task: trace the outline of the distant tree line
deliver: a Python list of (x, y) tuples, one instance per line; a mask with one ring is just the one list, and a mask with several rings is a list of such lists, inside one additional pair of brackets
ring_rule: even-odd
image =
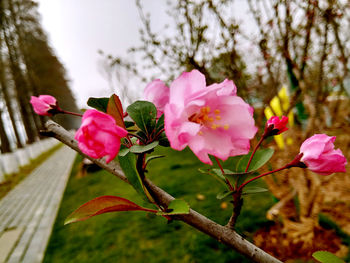
[[(12, 148), (20, 148), (35, 141), (40, 137), (38, 132), (43, 126), (46, 119), (35, 114), (29, 102), (32, 95), (37, 96), (41, 94), (48, 94), (57, 98), (63, 108), (74, 111), (77, 110), (74, 98), (68, 86), (68, 82), (65, 76), (65, 70), (49, 45), (46, 35), (39, 22), (40, 18), (37, 10), (38, 4), (31, 0), (0, 0), (0, 126), (1, 146), (0, 148), (2, 153), (10, 152)], [(68, 117), (57, 116), (56, 120), (69, 129), (74, 127), (74, 120)]]

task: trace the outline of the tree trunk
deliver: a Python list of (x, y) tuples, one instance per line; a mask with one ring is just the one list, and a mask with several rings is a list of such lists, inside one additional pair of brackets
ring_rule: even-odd
[[(27, 94), (26, 88), (27, 84), (19, 66), (18, 57), (15, 50), (13, 46), (13, 41), (10, 41), (10, 33), (5, 30), (3, 32), (6, 45), (8, 50), (10, 66), (16, 88), (16, 95), (19, 106), (19, 109), (27, 136), (27, 143), (33, 143), (37, 136), (37, 130), (32, 127), (32, 115), (29, 109), (29, 107), (26, 94)], [(5, 15), (3, 17), (6, 23), (8, 22)], [(4, 28), (9, 28), (7, 23), (4, 24), (8, 27)]]
[[(23, 39), (23, 33), (24, 35), (23, 28), (17, 23), (18, 19), (17, 20), (18, 16), (14, 9), (12, 0), (7, 1), (10, 14), (11, 23), (15, 28), (16, 36), (18, 37), (17, 41), (19, 52), (21, 56), (26, 67), (26, 77), (27, 83), (26, 88), (26, 97), (29, 102), (31, 95), (38, 95), (38, 89), (35, 80), (34, 74), (31, 69), (30, 64), (28, 60), (28, 51), (25, 45), (25, 41)], [(44, 118), (40, 118), (33, 110), (31, 106), (29, 109), (34, 121), (33, 123), (37, 131), (44, 128), (44, 124), (45, 122)]]
[(3, 122), (2, 116), (2, 112), (0, 109), (0, 140), (1, 144), (0, 147), (1, 153), (4, 153), (11, 152), (10, 143), (9, 139), (8, 138), (7, 134), (4, 127), (5, 127), (4, 120)]
[(17, 148), (21, 148), (24, 146), (23, 145), (20, 138), (15, 119), (15, 115), (11, 104), (11, 100), (8, 92), (8, 88), (7, 83), (5, 77), (5, 67), (1, 51), (2, 49), (2, 42), (1, 31), (0, 34), (0, 85), (3, 96), (7, 107), (8, 113), (10, 117), (11, 122), (15, 136), (16, 140)]

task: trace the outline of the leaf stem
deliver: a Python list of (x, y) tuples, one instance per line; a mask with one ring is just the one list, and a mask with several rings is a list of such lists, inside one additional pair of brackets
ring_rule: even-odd
[(62, 110), (61, 110), (61, 113), (66, 114), (68, 114), (81, 117), (84, 115), (78, 113)]
[(245, 170), (245, 172), (247, 172), (254, 156), (257, 150), (261, 144), (262, 142), (265, 138), (265, 136), (262, 136), (257, 144), (254, 149), (251, 155)]
[[(219, 159), (215, 156), (214, 157), (223, 175), (225, 175), (224, 169), (223, 168), (221, 164)], [(225, 177), (226, 184), (227, 184), (230, 190), (230, 191), (234, 191), (234, 188), (228, 179)]]
[(288, 164), (284, 166), (275, 170), (267, 172), (252, 178), (249, 180), (240, 185), (238, 189), (236, 190), (238, 191), (242, 191), (243, 187), (249, 183), (264, 176), (277, 172), (278, 172), (285, 169), (290, 168), (290, 165)]

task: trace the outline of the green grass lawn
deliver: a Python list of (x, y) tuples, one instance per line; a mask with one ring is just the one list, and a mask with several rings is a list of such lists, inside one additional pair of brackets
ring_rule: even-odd
[[(213, 262), (217, 263), (226, 262), (251, 262), (230, 249), (195, 229), (181, 222), (175, 221), (169, 224), (164, 218), (141, 212), (125, 212), (105, 214), (80, 222), (65, 226), (63, 224), (65, 218), (75, 209), (82, 204), (98, 196), (105, 195), (114, 195), (124, 197), (142, 206), (153, 207), (143, 201), (130, 186), (105, 171), (90, 173), (84, 178), (76, 178), (78, 164), (82, 158), (78, 156), (62, 202), (46, 254), (44, 262), (153, 262)], [(169, 149), (158, 147), (156, 154), (165, 154), (166, 158), (154, 160), (149, 166), (149, 176), (151, 180), (177, 198), (185, 199), (192, 208), (221, 224), (226, 224), (232, 211), (230, 204), (227, 209), (222, 209), (220, 205), (222, 201), (216, 199), (216, 194), (224, 188), (210, 176), (199, 173), (197, 169), (204, 167), (189, 150), (178, 152)], [(273, 203), (273, 197), (268, 193), (259, 194), (246, 196), (244, 208), (238, 220), (237, 231), (249, 239), (255, 231), (267, 222), (265, 215), (266, 211)], [(204, 200), (197, 200), (197, 193), (205, 196)], [(254, 186), (263, 186), (263, 181), (259, 180)]]

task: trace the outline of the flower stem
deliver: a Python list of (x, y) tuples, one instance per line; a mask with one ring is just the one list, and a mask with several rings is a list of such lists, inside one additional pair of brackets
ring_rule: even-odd
[(256, 146), (255, 147), (251, 155), (246, 168), (245, 171), (246, 172), (248, 171), (249, 167), (254, 156), (257, 150), (261, 144), (262, 142), (265, 138), (264, 134), (260, 139)]
[(128, 133), (128, 137), (129, 136), (135, 137), (141, 141), (139, 142), (144, 142), (143, 138), (141, 138), (141, 137), (137, 135), (132, 133)]
[[(219, 159), (215, 156), (214, 157), (215, 159), (218, 164), (219, 167), (223, 175), (225, 174), (224, 170), (221, 164)], [(234, 189), (232, 185), (229, 180), (225, 177), (226, 184), (227, 184), (230, 190), (230, 191), (234, 191)]]
[(71, 112), (63, 110), (61, 110), (61, 113), (66, 114), (68, 114), (81, 117), (84, 116), (82, 114)]
[(238, 217), (240, 214), (243, 204), (242, 192), (241, 190), (239, 191), (234, 192), (233, 197), (233, 212), (231, 216), (229, 221), (226, 226), (230, 228), (230, 229), (234, 229), (237, 221)]
[(236, 190), (238, 191), (242, 191), (243, 187), (249, 183), (264, 176), (265, 176), (279, 171), (292, 167), (288, 164), (284, 166), (275, 170), (267, 172), (250, 179), (250, 180), (247, 181), (240, 185), (238, 189)]

